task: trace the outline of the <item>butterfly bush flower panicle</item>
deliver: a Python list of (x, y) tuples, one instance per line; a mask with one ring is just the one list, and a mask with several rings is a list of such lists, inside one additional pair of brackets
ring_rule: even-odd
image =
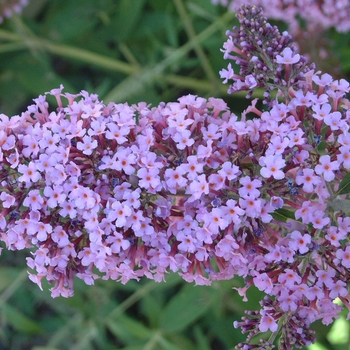
[[(208, 101), (191, 95), (182, 97), (179, 101), (150, 108), (145, 105), (110, 104), (105, 107), (96, 96), (83, 92), (77, 95), (63, 93), (63, 86), (48, 93), (56, 97), (60, 113), (50, 113), (44, 95), (37, 99), (16, 121), (15, 128), (9, 128), (7, 124), (1, 127), (2, 136), (1, 149), (4, 161), (1, 167), (1, 238), (9, 249), (21, 249), (32, 246), (33, 258), (28, 258), (28, 266), (35, 271), (30, 273), (30, 278), (40, 286), (44, 277), (54, 286), (51, 290), (54, 297), (72, 295), (74, 276), (90, 284), (98, 277), (92, 270), (98, 271), (100, 276), (124, 282), (144, 276), (162, 281), (167, 270), (180, 271), (185, 280), (192, 280), (199, 284), (209, 284), (212, 280), (232, 277), (236, 268), (241, 271), (240, 261), (245, 260), (235, 239), (232, 235), (230, 249), (224, 258), (219, 250), (217, 256), (213, 252), (228, 229), (233, 233), (233, 225), (239, 226), (238, 216), (244, 216), (244, 209), (229, 205), (230, 219), (226, 207), (238, 193), (227, 194), (241, 172), (231, 151), (236, 146), (227, 141), (236, 139), (235, 131), (223, 133), (230, 114), (224, 101), (212, 98)], [(193, 219), (190, 226), (185, 225), (188, 216)], [(17, 157), (17, 165), (9, 160)], [(161, 255), (161, 264), (155, 257)], [(3, 122), (11, 119), (3, 117)], [(232, 257), (232, 249), (237, 252)]]
[(339, 62), (332, 52), (333, 49), (331, 41), (327, 39), (329, 36), (329, 29), (332, 28), (341, 33), (345, 33), (349, 31), (350, 27), (350, 2), (342, 0), (322, 0), (318, 1), (310, 0), (305, 0), (301, 1), (297, 0), (229, 0), (212, 0), (213, 3), (219, 3), (228, 8), (228, 10), (236, 12), (242, 5), (250, 5), (262, 7), (265, 15), (268, 19), (282, 21), (287, 25), (287, 29), (296, 41), (300, 52), (310, 57), (313, 62), (315, 62), (318, 68), (339, 76)]
[[(145, 277), (161, 282), (169, 271), (176, 271), (186, 281), (208, 286), (212, 281), (231, 279), (238, 274), (246, 284), (237, 290), (245, 298), (247, 289), (254, 285), (266, 294), (259, 311), (246, 311), (247, 316), (234, 324), (247, 334), (247, 341), (237, 346), (238, 349), (270, 349), (278, 336), (281, 350), (307, 346), (316, 340), (309, 326), (319, 318), (324, 324), (331, 324), (343, 308), (333, 302), (338, 297), (345, 307), (350, 307), (347, 289), (350, 278), (350, 211), (347, 205), (349, 184), (347, 150), (350, 146), (350, 135), (347, 128), (334, 126), (348, 124), (350, 102), (343, 96), (350, 91), (347, 81), (336, 81), (308, 68), (305, 59), (289, 46), (290, 40), (264, 21), (260, 9), (246, 6), (238, 12), (242, 29), (233, 31), (225, 47), (229, 56), (238, 55), (243, 77), (252, 75), (259, 87), (282, 90), (281, 101), (271, 100), (262, 113), (254, 100), (240, 119), (229, 110), (223, 100), (189, 95), (181, 97), (177, 101), (152, 107), (144, 103), (136, 105), (110, 103), (106, 106), (94, 95), (84, 91), (76, 95), (64, 93), (62, 86), (47, 93), (56, 97), (59, 109), (51, 113), (45, 96), (41, 96), (8, 126), (11, 119), (1, 114), (0, 217), (1, 239), (9, 250), (31, 248), (31, 256), (27, 258), (30, 279), (41, 287), (42, 278), (50, 282), (52, 296), (70, 297), (74, 292), (74, 278), (80, 278), (90, 285), (98, 278), (111, 279), (125, 283)], [(254, 337), (263, 332), (272, 332), (270, 341), (250, 344)], [(255, 88), (252, 77), (247, 80), (235, 77), (237, 83)], [(336, 113), (336, 123), (326, 120), (325, 114)]]

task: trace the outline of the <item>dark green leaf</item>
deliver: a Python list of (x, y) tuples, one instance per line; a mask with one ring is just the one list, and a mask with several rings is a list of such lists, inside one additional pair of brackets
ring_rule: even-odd
[(142, 18), (142, 10), (145, 4), (145, 0), (121, 0), (119, 6), (119, 10), (116, 17), (114, 25), (116, 30), (115, 31), (115, 36), (118, 41), (121, 42), (127, 39), (130, 33), (136, 34), (139, 30), (139, 23)]
[(206, 338), (206, 334), (204, 334), (201, 328), (197, 326), (194, 330), (194, 334), (196, 341), (198, 345), (198, 350), (211, 350), (210, 344), (207, 337)]
[(339, 186), (339, 188), (337, 192), (337, 195), (347, 194), (350, 193), (350, 173), (349, 173), (345, 175), (345, 176), (342, 180)]
[(151, 338), (155, 331), (149, 329), (143, 325), (141, 321), (133, 319), (125, 315), (119, 315), (117, 318), (108, 320), (106, 324), (109, 330), (118, 337), (123, 337), (128, 343), (132, 340), (140, 340), (140, 339), (144, 341)]
[(278, 209), (271, 214), (276, 221), (285, 222), (289, 219), (295, 220), (295, 217), (294, 212), (291, 211), (283, 208), (279, 209)]
[(96, 0), (77, 0), (73, 1), (53, 1), (53, 3), (48, 14), (46, 14), (46, 21), (44, 26), (42, 26), (45, 35), (55, 40), (62, 41), (76, 38), (93, 29), (99, 21), (98, 14), (100, 9), (99, 8)]

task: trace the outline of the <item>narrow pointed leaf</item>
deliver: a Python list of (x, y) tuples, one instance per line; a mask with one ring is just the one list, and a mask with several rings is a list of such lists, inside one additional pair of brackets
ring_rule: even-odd
[(289, 219), (295, 220), (295, 217), (294, 212), (291, 211), (283, 208), (279, 209), (278, 209), (271, 214), (276, 221), (285, 222)]
[(349, 173), (345, 175), (345, 176), (341, 182), (338, 190), (337, 195), (347, 194), (350, 193), (350, 173)]

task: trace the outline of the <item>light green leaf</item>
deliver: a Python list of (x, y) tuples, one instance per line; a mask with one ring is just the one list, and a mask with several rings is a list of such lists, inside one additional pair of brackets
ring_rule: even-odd
[(330, 202), (329, 206), (335, 211), (349, 212), (350, 210), (350, 200), (349, 200), (336, 199), (331, 202)]
[(336, 320), (335, 320), (333, 325), (330, 331), (327, 336), (327, 338), (330, 342), (330, 343), (335, 345), (346, 344), (349, 342), (349, 324), (345, 317), (342, 317)]
[(214, 299), (215, 290), (210, 287), (199, 286), (195, 287), (192, 285), (186, 285), (181, 291), (172, 298), (163, 311), (160, 318), (160, 327), (165, 332), (177, 332), (182, 330), (205, 313), (211, 305), (211, 304)]
[(43, 331), (39, 324), (22, 313), (10, 305), (8, 304), (4, 304), (2, 308), (5, 318), (8, 324), (9, 324), (15, 329), (20, 332), (22, 332), (28, 334), (37, 334), (43, 332)]

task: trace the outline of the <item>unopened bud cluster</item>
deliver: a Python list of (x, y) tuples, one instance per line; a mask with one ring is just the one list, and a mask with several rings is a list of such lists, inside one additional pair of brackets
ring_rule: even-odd
[(225, 78), (225, 82), (233, 80), (233, 84), (231, 84), (228, 93), (232, 93), (240, 91), (248, 91), (247, 98), (249, 98), (257, 87), (265, 89), (265, 103), (269, 100), (271, 91), (277, 90), (282, 93), (287, 100), (290, 88), (301, 89), (305, 83), (305, 73), (314, 68), (314, 64), (308, 65), (306, 59), (296, 52), (296, 47), (291, 43), (292, 37), (286, 32), (280, 33), (277, 27), (269, 24), (263, 14), (262, 8), (251, 6), (242, 6), (237, 12), (237, 17), (240, 23), (240, 27), (234, 27), (232, 31), (226, 31), (229, 38), (224, 45), (223, 50), (225, 59), (232, 60), (239, 68), (238, 74), (235, 73), (231, 63), (228, 65), (228, 69), (223, 69), (220, 73), (221, 77)]

